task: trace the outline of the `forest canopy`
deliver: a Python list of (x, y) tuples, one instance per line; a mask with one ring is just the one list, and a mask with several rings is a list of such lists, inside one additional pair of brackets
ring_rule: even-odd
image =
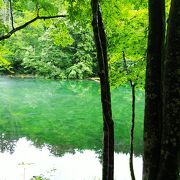
[[(96, 77), (98, 74), (96, 59), (95, 48), (93, 41), (93, 37), (91, 23), (91, 16), (90, 1), (85, 1), (81, 0), (77, 1), (44, 1), (30, 0), (26, 2), (21, 0), (17, 1), (5, 1), (1, 0), (0, 7), (0, 37), (5, 35), (28, 22), (37, 17), (46, 17), (46, 18), (38, 19), (12, 34), (10, 38), (0, 41), (0, 74), (25, 74), (57, 79), (82, 79), (92, 77)], [(145, 61), (147, 41), (147, 2), (138, 3), (135, 1), (119, 0), (117, 1), (110, 1), (102, 2), (102, 9), (107, 37), (111, 84), (113, 86), (118, 86), (127, 82), (129, 78), (142, 83), (144, 78), (145, 68)], [(131, 73), (124, 77), (125, 71), (124, 71), (122, 51), (126, 55), (128, 67)], [(61, 16), (54, 19), (53, 16)]]

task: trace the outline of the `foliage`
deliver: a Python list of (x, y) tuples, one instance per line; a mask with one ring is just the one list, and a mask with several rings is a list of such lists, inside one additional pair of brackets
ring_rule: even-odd
[(86, 77), (87, 78), (90, 74), (91, 76), (92, 72), (91, 67), (88, 67), (88, 65), (82, 62), (80, 62), (76, 64), (67, 69), (68, 78), (71, 79), (82, 79)]
[(10, 51), (6, 49), (2, 46), (0, 44), (0, 73), (6, 73), (11, 72), (12, 73), (13, 72), (12, 69), (11, 63), (5, 58), (3, 57), (7, 54), (10, 54)]
[[(22, 61), (22, 65), (25, 69), (25, 73), (32, 73), (50, 78), (61, 78), (59, 79), (68, 78), (79, 78), (81, 79), (85, 77), (91, 76), (93, 73), (93, 47), (88, 44), (87, 42), (84, 46), (79, 40), (86, 41), (86, 37), (83, 37), (83, 30), (77, 33), (69, 30), (69, 33), (71, 33), (71, 39), (68, 43), (64, 34), (59, 34), (58, 38), (63, 41), (59, 41), (55, 35), (54, 29), (50, 27), (42, 36), (38, 38), (38, 40), (34, 46), (29, 46), (26, 50), (25, 55)], [(90, 34), (87, 32), (86, 36), (89, 38)], [(56, 27), (57, 32), (59, 27)]]
[[(90, 1), (80, 0), (65, 0), (60, 2), (56, 0), (50, 1), (49, 0), (43, 1), (30, 0), (27, 2), (20, 0), (18, 1), (13, 1), (13, 14), (16, 27), (31, 19), (37, 15), (47, 15), (68, 14), (68, 17), (64, 19), (51, 19), (43, 21), (37, 21), (33, 23), (28, 27), (20, 32), (18, 32), (10, 39), (5, 42), (3, 46), (4, 48), (11, 49), (12, 54), (7, 54), (6, 59), (13, 65), (13, 70), (17, 73), (33, 74), (39, 76), (43, 76), (47, 78), (63, 79), (66, 78), (85, 78), (93, 76), (97, 76), (96, 58), (92, 36), (91, 21), (91, 16)], [(147, 2), (143, 0), (141, 2), (125, 0), (109, 0), (101, 2), (108, 43), (108, 47), (111, 85), (116, 87), (124, 83), (126, 84), (130, 78), (136, 81), (139, 86), (143, 87), (145, 67), (145, 62), (147, 38)], [(123, 69), (122, 56), (122, 51), (124, 51), (130, 63), (128, 65), (131, 73), (127, 76)], [(11, 29), (11, 24), (12, 23), (0, 21), (3, 25), (0, 30), (1, 33), (5, 32), (9, 29)], [(7, 4), (1, 3), (1, 6), (5, 11), (8, 6)]]
[[(119, 58), (119, 62), (116, 61), (116, 58), (114, 62), (113, 59), (111, 59), (110, 64), (110, 72), (111, 82), (111, 86), (116, 87), (129, 83), (130, 80), (135, 84), (137, 88), (143, 88), (144, 86), (145, 68), (145, 60), (143, 59), (141, 59), (137, 61), (130, 60), (126, 60), (127, 62), (127, 70), (124, 66), (124, 62), (120, 56)], [(128, 69), (128, 73), (127, 71)]]
[[(103, 11), (105, 15), (104, 18), (105, 22), (108, 41), (108, 46), (110, 61), (109, 59), (111, 85), (115, 87), (125, 84), (131, 79), (133, 81), (139, 86), (144, 87), (145, 65), (146, 48), (147, 40), (147, 11), (146, 6), (142, 5), (137, 8), (136, 4), (135, 4), (121, 0), (119, 1), (114, 1), (110, 2), (111, 9), (107, 8), (107, 4), (103, 4)], [(129, 71), (128, 76), (124, 66), (122, 52), (125, 52), (127, 61), (127, 67)]]
[(88, 28), (84, 29), (77, 25), (77, 23), (73, 26), (69, 24), (69, 21), (62, 21), (57, 19), (53, 21), (53, 24), (45, 21), (46, 22), (36, 24), (33, 23), (31, 26), (17, 33), (18, 35), (13, 37), (6, 42), (4, 47), (7, 48), (11, 47), (12, 54), (8, 55), (7, 58), (11, 62), (15, 72), (29, 74), (33, 74), (39, 76), (43, 76), (47, 78), (63, 79), (66, 78), (80, 78), (80, 79), (92, 76), (92, 75), (96, 74), (96, 63), (94, 60), (95, 54), (94, 47), (92, 44), (92, 37), (91, 33)]
[(43, 176), (33, 176), (35, 177), (31, 178), (31, 180), (50, 180), (48, 179)]
[[(126, 84), (129, 78), (135, 80), (138, 86), (144, 87), (145, 63), (146, 51), (147, 47), (148, 13), (147, 6), (147, 2), (143, 0), (139, 2), (135, 1), (123, 0), (108, 0), (106, 1), (101, 1), (102, 10), (108, 44), (108, 51), (110, 70), (110, 78), (112, 86), (116, 87), (124, 83)], [(89, 5), (90, 5), (90, 1), (78, 0), (69, 0), (69, 10), (72, 17), (72, 21), (77, 21), (85, 22), (87, 27), (91, 21)], [(130, 73), (127, 78), (125, 73), (121, 73), (124, 67), (123, 63), (119, 63), (122, 59), (122, 51), (124, 51), (127, 57), (131, 63)]]

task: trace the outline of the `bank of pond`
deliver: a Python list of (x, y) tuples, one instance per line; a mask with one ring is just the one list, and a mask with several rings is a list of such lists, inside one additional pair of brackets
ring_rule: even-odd
[[(14, 180), (12, 176), (17, 176), (17, 179), (30, 179), (34, 175), (38, 176), (42, 174), (50, 179), (75, 180), (81, 180), (100, 179), (101, 175), (102, 149), (102, 117), (100, 95), (100, 87), (99, 83), (93, 81), (87, 80), (60, 81), (28, 78), (23, 79), (19, 78), (0, 77), (0, 102), (1, 106), (0, 111), (0, 150), (1, 148), (0, 159), (4, 168), (3, 174), (0, 175), (0, 179)], [(130, 146), (131, 110), (131, 89), (128, 87), (120, 87), (112, 90), (112, 100), (113, 118), (115, 125), (115, 179), (129, 180), (130, 175), (128, 161), (128, 154)], [(137, 89), (136, 96), (135, 138), (134, 150), (135, 156), (135, 172), (137, 176), (141, 176), (142, 161), (141, 156), (142, 151), (143, 131), (144, 92)]]

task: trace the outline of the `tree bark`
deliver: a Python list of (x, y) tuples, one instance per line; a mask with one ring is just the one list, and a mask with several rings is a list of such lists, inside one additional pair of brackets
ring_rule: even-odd
[(130, 165), (131, 179), (134, 180), (135, 180), (135, 177), (133, 165), (133, 160), (134, 144), (134, 134), (135, 118), (135, 84), (131, 83), (132, 97), (132, 122), (131, 131), (131, 135), (130, 150), (130, 163), (129, 161)]
[(162, 117), (162, 80), (161, 76), (162, 72), (162, 67), (164, 43), (165, 29), (165, 4), (164, 0), (149, 0), (149, 30), (148, 41), (147, 62), (146, 73), (145, 96), (145, 108), (144, 131), (144, 143), (143, 166), (143, 180), (155, 180), (157, 177), (158, 170), (160, 158), (161, 131)]
[(112, 119), (111, 102), (110, 90), (108, 72), (107, 48), (106, 41), (106, 36), (102, 19), (102, 16), (99, 3), (98, 0), (91, 0), (93, 19), (92, 23), (97, 53), (97, 57), (99, 66), (99, 72), (101, 88), (101, 97), (103, 116), (103, 130), (104, 134), (103, 145), (103, 168), (102, 179), (105, 180), (113, 180), (114, 176), (114, 124)]
[(167, 36), (166, 43), (166, 55), (164, 64), (163, 83), (163, 98), (164, 96), (163, 105), (163, 132), (161, 152), (161, 160), (160, 169), (158, 177), (158, 180), (162, 180), (166, 179), (171, 180), (176, 180), (180, 179), (180, 174), (179, 176), (180, 168), (180, 91), (179, 87), (180, 83), (180, 0), (172, 0), (171, 3), (170, 15), (169, 16)]

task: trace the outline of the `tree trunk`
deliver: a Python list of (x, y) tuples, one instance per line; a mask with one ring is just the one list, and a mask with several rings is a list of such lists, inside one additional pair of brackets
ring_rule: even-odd
[(162, 71), (161, 67), (163, 59), (164, 40), (165, 32), (165, 4), (164, 0), (149, 0), (149, 27), (148, 44), (147, 61), (146, 74), (145, 97), (145, 108), (144, 131), (144, 144), (143, 167), (143, 180), (154, 180), (157, 178), (157, 174), (159, 165), (160, 157), (161, 132), (162, 116), (162, 79), (161, 77)]
[(10, 16), (12, 29), (14, 29), (14, 24), (13, 11), (12, 4), (12, 0), (9, 0), (10, 6)]
[(92, 23), (97, 53), (97, 57), (99, 66), (99, 72), (101, 88), (101, 97), (103, 116), (103, 128), (104, 132), (103, 149), (103, 175), (102, 179), (105, 180), (113, 180), (114, 172), (114, 124), (112, 118), (111, 103), (110, 90), (108, 74), (108, 68), (107, 51), (106, 40), (106, 36), (102, 19), (102, 16), (99, 3), (98, 0), (92, 0), (91, 3), (92, 7), (93, 19)]
[(130, 162), (129, 160), (130, 165), (131, 179), (134, 180), (135, 180), (135, 177), (133, 165), (133, 156), (134, 146), (133, 148), (134, 144), (134, 134), (135, 118), (135, 84), (132, 83), (132, 81), (130, 81), (132, 93), (132, 120), (131, 131), (131, 135), (130, 150)]
[(9, 8), (10, 10), (9, 2), (5, 0), (4, 2), (5, 6), (3, 9), (3, 22), (5, 25), (9, 25), (10, 19), (10, 12)]
[(180, 91), (179, 87), (180, 83), (180, 0), (171, 0), (171, 7), (170, 11), (168, 28), (166, 44), (166, 55), (164, 64), (163, 85), (163, 98), (164, 96), (163, 105), (163, 132), (161, 152), (161, 160), (160, 169), (159, 173), (158, 180), (162, 180), (166, 179), (171, 180), (176, 180), (180, 179), (179, 173), (180, 171), (180, 113)]
[[(134, 135), (135, 119), (135, 85), (132, 81), (131, 78), (129, 81), (131, 89), (132, 99), (132, 108), (131, 113), (132, 111), (131, 118), (131, 125), (130, 140), (130, 155), (129, 162), (131, 177), (132, 180), (135, 180), (135, 177), (133, 164), (133, 160), (134, 144)], [(123, 58), (124, 64), (124, 68), (128, 76), (129, 72), (126, 61), (125, 53), (123, 50)]]

